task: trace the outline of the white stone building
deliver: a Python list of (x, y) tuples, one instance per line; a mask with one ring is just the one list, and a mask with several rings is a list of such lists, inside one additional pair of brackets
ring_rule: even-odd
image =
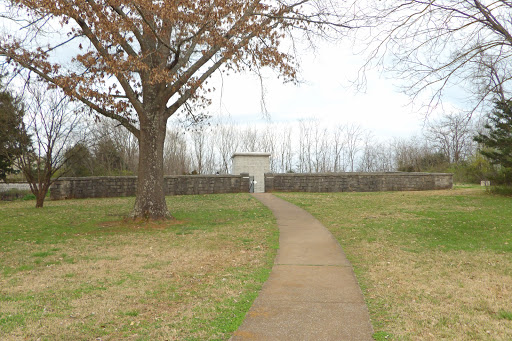
[(245, 153), (234, 153), (232, 157), (232, 175), (238, 175), (242, 173), (249, 173), (252, 182), (254, 180), (253, 186), (254, 192), (257, 193), (265, 192), (264, 174), (270, 172), (270, 153), (247, 152)]

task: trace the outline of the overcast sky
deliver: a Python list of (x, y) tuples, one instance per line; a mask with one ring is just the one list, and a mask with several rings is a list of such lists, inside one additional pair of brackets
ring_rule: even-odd
[[(321, 43), (315, 53), (308, 49), (303, 49), (301, 56), (301, 70), (300, 77), (304, 82), (299, 85), (283, 84), (272, 70), (264, 70), (264, 84), (266, 91), (266, 106), (271, 122), (296, 122), (300, 119), (317, 118), (326, 125), (347, 124), (357, 124), (373, 133), (379, 139), (386, 139), (396, 137), (408, 137), (415, 134), (419, 134), (425, 118), (425, 110), (420, 111), (410, 106), (410, 98), (398, 91), (397, 82), (388, 75), (382, 75), (376, 70), (366, 71), (367, 87), (365, 92), (358, 92), (351, 84), (357, 77), (357, 73), (365, 61), (363, 56), (354, 54), (349, 40), (338, 44), (330, 43)], [(212, 96), (213, 103), (207, 110), (215, 117), (221, 115), (230, 115), (234, 121), (244, 124), (261, 124), (264, 120), (260, 104), (261, 96), (260, 79), (252, 74), (232, 74), (221, 78), (218, 73), (212, 77), (216, 90)], [(453, 108), (451, 104), (446, 102), (445, 108)]]
[[(382, 75), (378, 70), (371, 70), (365, 74), (368, 80), (367, 88), (364, 93), (356, 91), (355, 87), (351, 85), (351, 80), (356, 79), (358, 71), (365, 61), (363, 56), (353, 54), (349, 43), (342, 45), (322, 44), (315, 54), (306, 50), (301, 57), (301, 77), (305, 82), (299, 85), (283, 84), (272, 71), (265, 71), (266, 104), (272, 122), (294, 122), (300, 119), (315, 117), (329, 125), (358, 123), (362, 128), (372, 131), (375, 137), (383, 140), (395, 137), (408, 137), (415, 134), (419, 134), (425, 118), (425, 111), (410, 107), (410, 98), (398, 91), (397, 84), (389, 75)], [(264, 121), (260, 104), (261, 90), (259, 78), (250, 74), (224, 76), (221, 84), (218, 74), (215, 79), (217, 83), (212, 105), (208, 108), (212, 115), (229, 115), (237, 122), (251, 124), (260, 124)], [(445, 103), (445, 109), (452, 107), (450, 103)]]

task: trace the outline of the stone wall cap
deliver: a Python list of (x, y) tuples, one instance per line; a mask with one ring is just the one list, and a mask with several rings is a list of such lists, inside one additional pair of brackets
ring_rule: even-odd
[[(68, 181), (86, 181), (109, 180), (130, 180), (137, 179), (137, 176), (92, 176), (88, 177), (60, 177), (54, 181), (57, 183)], [(223, 174), (197, 174), (195, 175), (165, 175), (163, 179), (182, 178), (239, 178), (241, 175)]]
[(233, 158), (236, 156), (265, 156), (270, 157), (271, 155), (271, 153), (263, 152), (237, 152), (233, 154), (232, 157)]
[(72, 180), (74, 181), (89, 180), (93, 180), (112, 179), (135, 179), (138, 177), (136, 176), (90, 176), (86, 177), (60, 177), (55, 181), (68, 181)]
[(416, 172), (340, 172), (336, 173), (332, 172), (333, 173), (265, 173), (266, 176), (312, 176), (316, 177), (333, 176), (348, 176), (352, 175), (359, 176), (364, 176), (387, 175), (410, 176), (416, 176), (420, 175), (429, 176), (449, 176), (449, 175), (453, 176), (453, 173), (438, 173)]
[(241, 176), (239, 175), (225, 174), (200, 174), (190, 175), (186, 174), (188, 175), (165, 175), (163, 179), (181, 178), (192, 178), (190, 179), (199, 178), (237, 178)]

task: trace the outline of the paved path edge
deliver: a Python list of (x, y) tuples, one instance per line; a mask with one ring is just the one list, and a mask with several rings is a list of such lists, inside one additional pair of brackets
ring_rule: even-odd
[(242, 324), (230, 340), (236, 341), (245, 340), (372, 340), (373, 330), (363, 295), (352, 268), (337, 240), (319, 221), (306, 211), (269, 193), (257, 193), (252, 195), (274, 213), (280, 233), (278, 252), (270, 275), (246, 316)]

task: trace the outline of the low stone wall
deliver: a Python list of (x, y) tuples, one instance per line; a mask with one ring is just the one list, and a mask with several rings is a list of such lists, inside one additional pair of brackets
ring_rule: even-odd
[(0, 192), (5, 192), (14, 189), (21, 191), (30, 191), (30, 185), (27, 183), (0, 183)]
[(451, 189), (453, 185), (453, 174), (441, 173), (421, 173), (389, 172), (384, 173), (332, 173), (310, 174), (279, 174), (265, 173), (265, 192), (271, 192), (275, 191), (280, 192), (364, 192), (387, 191), (405, 191), (428, 190)]
[[(392, 191), (403, 191), (449, 189), (453, 187), (453, 175), (444, 173), (337, 173), (303, 174), (281, 174), (265, 173), (265, 192), (353, 192)], [(136, 190), (137, 177), (85, 177), (83, 178), (61, 178), (55, 182), (50, 189), (50, 199), (56, 200), (80, 198), (116, 197), (135, 196)], [(244, 193), (249, 192), (249, 176), (246, 172), (240, 175), (202, 175), (180, 176), (168, 176), (164, 177), (165, 195), (189, 195), (227, 193)]]
[[(51, 200), (57, 200), (79, 198), (118, 197), (135, 196), (136, 192), (137, 177), (133, 176), (131, 177), (103, 177), (61, 178), (53, 183), (50, 189), (50, 196)], [(248, 174), (242, 174), (240, 175), (200, 175), (168, 176), (164, 177), (165, 195), (183, 195), (206, 194), (249, 192), (249, 178)]]

